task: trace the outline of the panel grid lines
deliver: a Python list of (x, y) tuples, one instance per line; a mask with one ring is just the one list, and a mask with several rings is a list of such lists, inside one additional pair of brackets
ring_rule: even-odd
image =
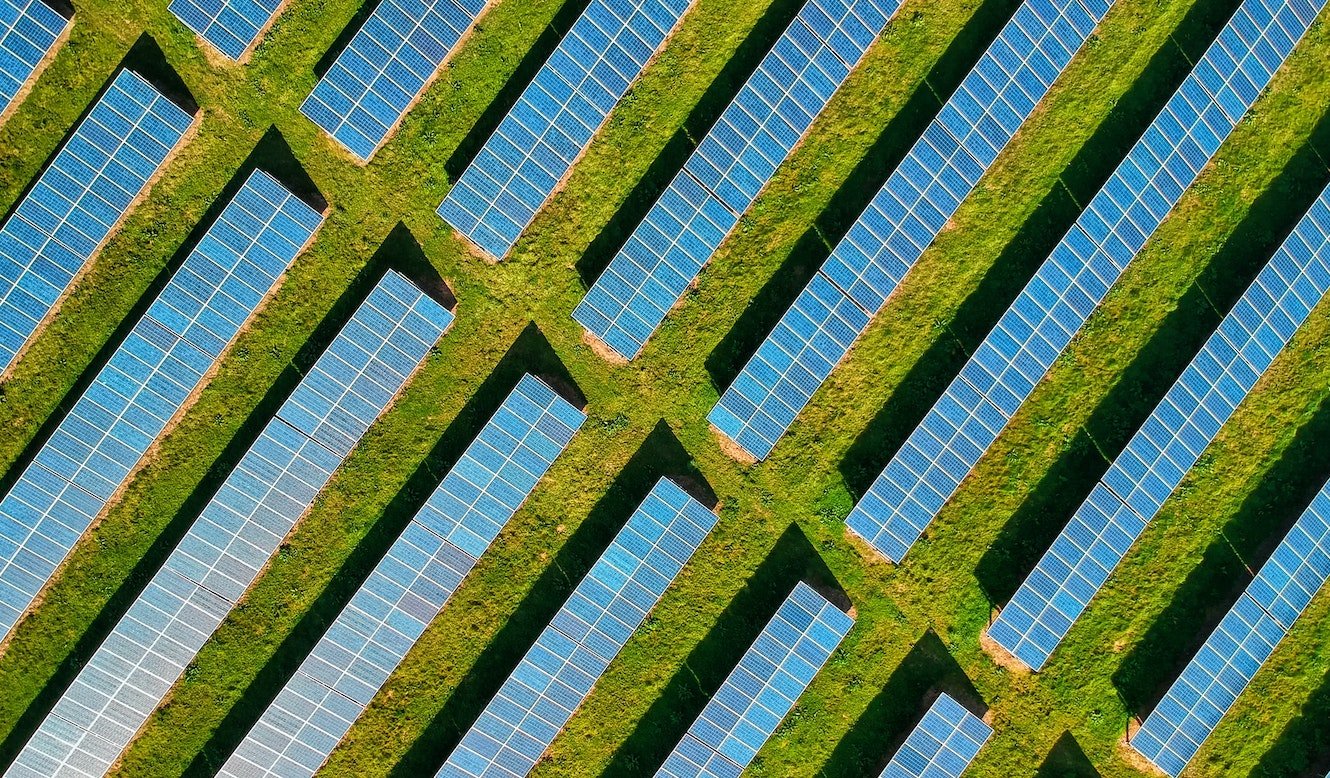
[[(1239, 9), (1191, 73), (972, 356), (847, 519), (850, 528), (892, 561), (899, 562), (1053, 365), (1094, 310), (1236, 125), (1234, 116), (1246, 111), (1279, 65), (1262, 65), (1262, 81), (1237, 94), (1214, 67), (1229, 49), (1245, 52), (1228, 70), (1256, 63), (1259, 46), (1274, 22), (1256, 23), (1264, 13), (1257, 0), (1249, 0)], [(927, 448), (918, 443), (932, 425), (967, 425), (981, 417), (991, 417), (997, 408), (996, 425), (981, 424), (989, 433), (979, 446)], [(1179, 467), (1186, 460), (1193, 433), (1165, 451), (1148, 452), (1145, 461)], [(1158, 506), (1111, 480), (1106, 481), (1139, 516), (1151, 515)], [(922, 447), (924, 459), (918, 468), (901, 468), (898, 458), (917, 454)], [(1280, 61), (1292, 50), (1293, 38), (1285, 38), (1279, 53)], [(1276, 16), (1293, 16), (1292, 7), (1284, 4)], [(927, 488), (939, 492), (914, 498)]]
[(634, 358), (790, 153), (879, 34), (900, 3), (895, 0), (854, 0), (845, 4), (810, 0), (800, 11), (702, 141), (575, 310), (573, 317), (593, 336), (624, 358)]
[[(707, 418), (719, 431), (757, 459), (764, 459), (891, 295), (1086, 40), (1110, 6), (1109, 0), (1028, 0), (1023, 3), (821, 267), (723, 395)], [(862, 312), (848, 329), (831, 319), (851, 303)]]
[[(389, 271), (371, 292), (243, 456), (150, 581), (75, 678), (16, 758), (7, 776), (104, 775), (165, 696), (205, 642), (239, 600), (334, 473), (364, 430), (387, 406), (452, 320), (451, 314), (394, 271)], [(376, 384), (374, 392), (328, 392), (323, 383), (361, 382), (372, 369), (395, 386)], [(347, 446), (328, 444), (330, 424), (340, 432), (356, 432)], [(93, 738), (112, 744), (110, 748), (92, 747)]]

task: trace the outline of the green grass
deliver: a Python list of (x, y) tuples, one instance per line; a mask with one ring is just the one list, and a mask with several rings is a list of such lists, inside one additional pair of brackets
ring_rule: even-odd
[[(1195, 628), (1225, 593), (1186, 588), (1193, 571), (1229, 571), (1221, 546), (1250, 555), (1262, 534), (1301, 508), (1295, 497), (1262, 494), (1263, 476), (1303, 470), (1293, 458), (1314, 455), (1327, 412), (1320, 410), (1330, 385), (1325, 305), (1277, 362), (1040, 676), (998, 668), (978, 645), (991, 608), (976, 571), (1015, 515), (1096, 463), (1079, 438), (1111, 446), (1164, 389), (1153, 376), (1181, 366), (1197, 336), (1195, 300), (1222, 296), (1279, 239), (1247, 223), (1325, 184), (1324, 158), (1305, 150), (1330, 102), (1330, 31), (1321, 22), (903, 566), (887, 566), (847, 539), (841, 522), (866, 474), (871, 477), (1036, 265), (1110, 162), (1168, 95), (1161, 86), (1196, 49), (1196, 16), (1175, 36), (1191, 5), (1185, 0), (1123, 0), (766, 464), (745, 467), (724, 456), (704, 420), (731, 355), (723, 348), (765, 318), (744, 308), (756, 297), (783, 309), (823, 230), (841, 228), (881, 181), (881, 168), (909, 142), (956, 60), (975, 56), (972, 42), (1013, 0), (910, 0), (678, 309), (632, 366), (609, 366), (588, 350), (569, 314), (583, 292), (577, 263), (656, 159), (700, 120), (693, 107), (727, 91), (711, 83), (769, 6), (742, 0), (701, 0), (508, 260), (494, 267), (469, 256), (432, 212), (448, 188), (444, 166), (560, 7), (558, 0), (501, 0), (372, 164), (357, 167), (297, 112), (318, 61), (358, 8), (352, 0), (294, 0), (246, 67), (212, 66), (159, 0), (84, 0), (68, 44), (0, 135), (0, 204), (15, 199), (143, 30), (153, 36), (202, 107), (202, 126), (0, 389), (0, 469), (16, 461), (271, 125), (276, 127), (331, 205), (326, 226), (185, 417), (94, 531), (0, 658), (0, 759), (11, 756), (191, 520), (269, 411), (271, 393), (324, 320), (400, 220), (459, 298), (457, 322), (394, 407), (371, 432), (124, 758), (123, 776), (206, 773), (244, 731), (430, 487), (423, 460), (437, 473), (511, 384), (485, 378), (560, 361), (589, 400), (590, 421), (329, 761), (329, 776), (431, 773), (654, 476), (694, 471), (719, 495), (721, 522), (536, 771), (545, 776), (648, 773), (700, 707), (704, 684), (715, 685), (761, 622), (729, 604), (765, 608), (798, 575), (834, 577), (857, 606), (857, 627), (752, 768), (755, 775), (868, 775), (910, 723), (928, 686), (970, 688), (992, 708), (997, 732), (970, 775), (1032, 775), (1056, 746), (1058, 765), (1076, 764), (1077, 748), (1102, 776), (1134, 775), (1119, 744), (1130, 714), (1121, 694), (1180, 633), (1149, 633), (1161, 617)], [(1321, 596), (1195, 761), (1194, 775), (1297, 775), (1322, 730), (1330, 655)], [(1046, 544), (1068, 513), (1037, 521)], [(1234, 2), (1200, 0), (1208, 19)]]

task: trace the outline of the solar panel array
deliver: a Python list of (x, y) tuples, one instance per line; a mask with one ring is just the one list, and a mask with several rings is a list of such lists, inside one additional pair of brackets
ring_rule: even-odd
[(272, 22), (282, 5), (284, 0), (172, 0), (167, 9), (200, 37), (231, 60), (239, 60), (256, 44), (259, 37)]
[(585, 414), (529, 374), (517, 385), (363, 584), (219, 772), (225, 778), (241, 778), (313, 776), (495, 538), (586, 419)]
[(41, 0), (0, 0), (0, 117), (7, 112), (44, 59), (50, 55), (69, 24), (69, 20)]
[(0, 372), (6, 371), (91, 257), (100, 248), (191, 125), (193, 119), (133, 71), (122, 70), (0, 228)]
[(994, 640), (1032, 668), (1040, 668), (1134, 542), (1283, 347), (1330, 287), (1330, 192), (1324, 191), (1127, 445), (992, 626), (989, 633)]
[(1330, 576), (1330, 483), (1324, 486), (1244, 592), (1132, 739), (1131, 746), (1168, 774), (1178, 776)]
[(396, 126), (488, 4), (488, 0), (383, 0), (315, 87), (301, 107), (301, 112), (362, 161), (370, 158)]
[(1171, 99), (959, 373), (846, 519), (849, 527), (889, 559), (899, 562), (1020, 407), (1122, 273), (1227, 137), (1313, 20), (1324, 0), (1246, 0)]
[(853, 625), (853, 619), (806, 584), (800, 581), (774, 615), (656, 774), (660, 778), (737, 778), (764, 745)]
[(959, 778), (992, 733), (991, 727), (963, 707), (947, 694), (941, 693), (881, 774), (881, 778)]
[(8, 634), (98, 514), (127, 481), (141, 459), (160, 436), (321, 223), (323, 217), (263, 172), (251, 175), (45, 443), (0, 503), (0, 636)]
[(261, 433), (143, 591), (85, 665), (20, 752), (7, 774), (16, 778), (104, 775), (259, 573), (375, 418), (383, 411), (452, 320), (452, 315), (397, 273), (386, 274)]
[(709, 420), (721, 432), (754, 457), (764, 460), (879, 310), (1044, 96), (1111, 6), (1111, 0), (1025, 0), (897, 168), (709, 413)]
[(809, 0), (779, 39), (573, 313), (574, 319), (623, 358), (634, 358), (794, 147), (899, 7), (899, 0)]
[(536, 641), (437, 773), (439, 777), (527, 775), (592, 689), (594, 684), (669, 586), (715, 524), (716, 516), (673, 482), (662, 477)]
[(592, 0), (440, 205), (437, 214), (483, 251), (499, 260), (506, 254), (577, 160), (601, 125), (682, 17), (693, 0)]

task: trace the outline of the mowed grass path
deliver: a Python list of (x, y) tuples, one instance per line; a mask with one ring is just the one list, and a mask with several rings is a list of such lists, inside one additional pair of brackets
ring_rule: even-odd
[[(1033, 775), (1054, 749), (1058, 766), (1084, 759), (1105, 776), (1135, 775), (1120, 746), (1134, 692), (1157, 695), (1191, 651), (1176, 648), (1229, 603), (1242, 570), (1223, 554), (1256, 555), (1265, 535), (1291, 520), (1324, 476), (1329, 323), (1321, 306), (1040, 676), (1000, 670), (978, 646), (993, 595), (1028, 570), (1030, 550), (1002, 533), (1008, 523), (1050, 504), (1026, 546), (1049, 542), (1108, 455), (1160, 395), (1231, 298), (1283, 235), (1260, 226), (1272, 214), (1290, 224), (1328, 178), (1320, 121), (1330, 106), (1330, 33), (1322, 20), (931, 531), (899, 569), (870, 558), (842, 532), (852, 496), (880, 467), (1083, 204), (1236, 2), (1214, 0), (1123, 0), (767, 464), (743, 467), (722, 454), (704, 419), (737, 355), (725, 350), (787, 306), (826, 232), (842, 228), (937, 104), (933, 91), (947, 88), (1016, 5), (1014, 0), (910, 0), (639, 361), (609, 366), (583, 345), (569, 314), (582, 294), (577, 264), (663, 150), (677, 148), (698, 102), (738, 87), (712, 84), (749, 33), (793, 13), (794, 3), (701, 0), (508, 261), (494, 267), (469, 256), (432, 212), (448, 187), (444, 166), (562, 6), (557, 0), (501, 0), (372, 164), (357, 167), (298, 113), (316, 64), (359, 8), (352, 0), (293, 0), (247, 66), (215, 66), (157, 0), (79, 2), (71, 40), (0, 135), (0, 203), (11, 204), (142, 31), (151, 34), (202, 107), (203, 124), (2, 387), (0, 469), (14, 463), (268, 129), (275, 126), (330, 204), (329, 221), (187, 415), (88, 539), (0, 658), (0, 757), (7, 762), (223, 477), (290, 380), (290, 362), (347, 307), (337, 302), (400, 221), (459, 298), (457, 322), (391, 412), (374, 428), (125, 757), (123, 776), (207, 774), (246, 729), (448, 464), (512, 381), (483, 382), (500, 363), (508, 374), (549, 361), (542, 338), (588, 398), (590, 421), (326, 766), (327, 775), (430, 774), (640, 496), (643, 481), (694, 469), (721, 498), (721, 523), (599, 684), (537, 772), (547, 776), (651, 773), (699, 708), (763, 620), (727, 609), (731, 602), (772, 609), (797, 575), (833, 576), (857, 606), (858, 626), (753, 767), (754, 775), (872, 775), (916, 715), (927, 686), (962, 687), (992, 707), (997, 734), (973, 767), (973, 776)], [(1199, 756), (1196, 775), (1297, 775), (1324, 738), (1330, 599), (1322, 595)], [(503, 357), (533, 321), (537, 346)], [(773, 310), (744, 314), (754, 298)]]

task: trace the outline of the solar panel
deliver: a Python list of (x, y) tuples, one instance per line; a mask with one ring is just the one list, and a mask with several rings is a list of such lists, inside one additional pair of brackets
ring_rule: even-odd
[(262, 171), (255, 171), (243, 185), (45, 443), (0, 503), (0, 635), (8, 635), (90, 524), (127, 481), (150, 446), (158, 440), (215, 363), (321, 223), (323, 217)]
[(625, 359), (634, 358), (778, 168), (809, 129), (815, 119), (899, 7), (899, 0), (808, 0), (671, 183), (572, 314), (587, 331)]
[(1246, 0), (1191, 73), (986, 338), (846, 520), (849, 528), (894, 562), (899, 562), (1044, 376), (1112, 286), (1214, 154), (1315, 17), (1324, 0), (1293, 0), (1269, 5), (1273, 0)]
[(845, 636), (854, 620), (806, 584), (800, 581), (756, 639), (659, 770), (657, 778), (736, 778), (747, 767)]
[(440, 205), (438, 215), (485, 253), (499, 260), (507, 253), (586, 148), (595, 133), (691, 5), (692, 0), (592, 0)]
[(488, 4), (488, 0), (382, 0), (300, 107), (303, 113), (360, 160), (368, 160), (392, 132)]
[(1330, 191), (1322, 193), (1117, 458), (989, 630), (994, 641), (1032, 668), (1040, 668), (1144, 529), (1319, 300), (1330, 290)]
[(975, 757), (992, 732), (991, 727), (967, 710), (946, 693), (941, 693), (881, 774), (881, 778), (959, 778)]
[(764, 460), (859, 336), (1044, 96), (1107, 12), (1112, 0), (1025, 0), (844, 237), (707, 416), (716, 429), (754, 457)]
[(14, 104), (20, 93), (34, 77), (44, 61), (52, 55), (69, 24), (69, 20), (41, 0), (0, 0), (0, 116), (4, 116)]
[(21, 778), (105, 774), (259, 573), (347, 455), (363, 431), (384, 410), (453, 319), (451, 313), (426, 296), (402, 276), (392, 271), (384, 276), (261, 433), (142, 592), (85, 665), (20, 752), (6, 775)]
[(669, 479), (660, 480), (561, 608), (437, 773), (439, 777), (478, 776), (522, 776), (527, 775), (591, 690), (596, 681), (648, 614), (715, 524), (716, 516)]
[(234, 61), (239, 61), (245, 58), (257, 44), (258, 40), (271, 24), (284, 4), (284, 0), (172, 0), (167, 9), (191, 30), (225, 56)]
[(522, 379), (389, 550), (218, 773), (224, 778), (244, 778), (313, 776), (475, 564), (585, 420), (585, 415), (538, 379), (528, 375)]
[(193, 119), (133, 71), (122, 70), (0, 227), (0, 374), (7, 370), (88, 262), (113, 231), (191, 125)]

